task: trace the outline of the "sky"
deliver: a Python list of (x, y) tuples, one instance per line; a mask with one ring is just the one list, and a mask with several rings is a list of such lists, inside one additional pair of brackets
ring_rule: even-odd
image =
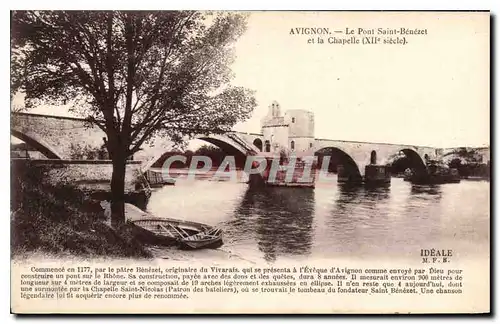
[[(236, 76), (235, 83), (255, 90), (259, 106), (255, 111), (253, 118), (243, 125), (238, 125), (238, 130), (259, 130), (259, 122), (272, 100), (277, 100), (283, 109), (307, 109), (315, 113), (316, 138), (426, 145), (439, 147), (460, 146), (481, 146), (489, 143), (489, 17), (487, 13), (478, 13), (473, 16), (461, 13), (412, 13), (411, 17), (400, 13), (379, 14), (375, 13), (267, 13), (253, 13), (250, 19), (248, 29), (237, 45), (238, 58), (233, 67)], [(290, 35), (290, 29), (296, 27), (328, 27), (332, 29), (357, 28), (427, 28), (427, 35), (413, 35), (407, 45), (353, 45), (307, 44), (308, 35)]]
[[(445, 147), (489, 145), (489, 73), (489, 13), (409, 13), (283, 12), (251, 12), (247, 31), (235, 44), (236, 59), (232, 67), (234, 74), (233, 84), (255, 90), (258, 106), (250, 119), (235, 126), (235, 130), (247, 132), (260, 132), (260, 120), (267, 112), (268, 106), (274, 99), (281, 104), (282, 112), (288, 109), (307, 109), (315, 114), (315, 138)], [(309, 35), (290, 35), (290, 29), (300, 27), (323, 27), (331, 30), (393, 28), (427, 29), (427, 35), (409, 35), (407, 45), (368, 45), (308, 44)], [(38, 107), (31, 112), (68, 115), (66, 108)]]

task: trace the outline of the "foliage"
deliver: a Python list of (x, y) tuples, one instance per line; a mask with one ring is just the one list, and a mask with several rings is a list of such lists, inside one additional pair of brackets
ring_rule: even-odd
[(462, 148), (457, 148), (443, 155), (446, 157), (447, 156), (453, 155), (451, 156), (456, 156), (465, 160), (468, 162), (474, 162), (472, 163), (481, 162), (481, 156), (478, 154), (477, 150), (473, 148), (469, 148), (461, 147)]
[(17, 162), (12, 165), (11, 190), (11, 241), (13, 254), (38, 251), (58, 254), (67, 253), (72, 255), (93, 256), (135, 256), (146, 257), (150, 255), (131, 233), (130, 228), (118, 233), (105, 224), (106, 220), (99, 202), (91, 199), (83, 192), (70, 185), (51, 185), (45, 180), (47, 168), (39, 165), (31, 165), (28, 160), (23, 163)]
[(203, 145), (197, 149), (194, 153), (194, 155), (201, 155), (205, 156), (216, 155), (224, 155), (225, 157), (225, 154), (221, 148), (211, 145)]
[(490, 165), (488, 164), (473, 162), (462, 163), (462, 159), (458, 158), (454, 158), (447, 164), (451, 168), (456, 168), (458, 171), (461, 177), (467, 178), (469, 177), (473, 177), (490, 178)]
[(123, 183), (126, 158), (138, 151), (145, 142), (158, 135), (167, 136), (176, 143), (200, 133), (214, 133), (228, 131), (238, 122), (247, 119), (256, 105), (252, 91), (230, 85), (233, 44), (245, 30), (246, 19), (244, 15), (225, 12), (215, 13), (178, 11), (13, 11), (12, 16), (12, 44), (11, 82), (12, 92), (24, 92), (26, 106), (30, 107), (41, 102), (55, 104), (72, 104), (75, 110), (100, 127), (107, 134), (107, 149), (113, 162), (112, 190), (113, 194), (112, 208), (115, 221), (123, 221)]
[(43, 11), (31, 12), (13, 12), (12, 28), (13, 32), (13, 87), (26, 93), (26, 101), (29, 106), (42, 100), (57, 103), (65, 103), (73, 100), (84, 106), (81, 112), (95, 122), (112, 138), (111, 134), (120, 135), (120, 140), (127, 140), (127, 153), (133, 154), (154, 133), (165, 131), (172, 139), (180, 141), (184, 135), (200, 131), (228, 131), (236, 122), (246, 119), (255, 106), (255, 101), (247, 89), (229, 86), (232, 43), (243, 33), (245, 26), (245, 16), (233, 14), (209, 14), (197, 12), (147, 12), (109, 12), (93, 11), (47, 12)]
[[(190, 166), (191, 162), (193, 156), (204, 156), (209, 157), (212, 162), (212, 166), (215, 167), (221, 166), (222, 161), (229, 155), (220, 148), (216, 146), (210, 145), (203, 145), (195, 151), (187, 150), (185, 152), (177, 151), (172, 151), (164, 153), (151, 167), (157, 168), (161, 168), (166, 160), (171, 156), (178, 155), (186, 157), (186, 162), (175, 161), (169, 166), (172, 168), (185, 168)], [(235, 158), (236, 166), (238, 168), (243, 168), (246, 161), (241, 161), (237, 158)]]
[(458, 171), (461, 177), (467, 178), (470, 177), (479, 177), (489, 179), (490, 175), (490, 168), (489, 164), (484, 163), (482, 157), (479, 153), (477, 149), (461, 147), (452, 150), (444, 155), (446, 157), (453, 157), (448, 163), (449, 168), (456, 168)]
[(398, 155), (393, 158), (391, 163), (388, 164), (389, 169), (392, 174), (400, 174), (404, 173), (406, 169), (412, 169), (414, 166), (410, 158), (409, 158), (405, 155)]
[(70, 148), (70, 158), (76, 160), (95, 160), (100, 159), (105, 155), (105, 151), (103, 153), (101, 148), (96, 148), (92, 146), (87, 144), (83, 145), (79, 143), (71, 143)]
[(196, 150), (193, 155), (200, 156), (206, 156), (210, 158), (212, 162), (212, 166), (219, 166), (228, 154), (225, 153), (221, 148), (211, 145), (203, 145)]

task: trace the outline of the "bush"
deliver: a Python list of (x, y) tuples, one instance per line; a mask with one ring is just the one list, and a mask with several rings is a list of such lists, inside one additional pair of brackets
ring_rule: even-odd
[(106, 218), (98, 200), (90, 199), (87, 194), (70, 185), (48, 185), (44, 180), (46, 168), (42, 166), (35, 166), (26, 161), (25, 163), (15, 163), (11, 165), (12, 176), (11, 187), (11, 236), (12, 254), (18, 254), (30, 251), (39, 251), (59, 254), (63, 252), (76, 255), (93, 256), (140, 257), (149, 257), (150, 253), (135, 239), (127, 225), (118, 232), (113, 229), (106, 224)]
[(71, 143), (70, 150), (70, 158), (74, 160), (95, 160), (104, 158), (106, 153), (104, 149), (102, 148), (97, 148), (93, 147), (90, 145), (83, 145)]

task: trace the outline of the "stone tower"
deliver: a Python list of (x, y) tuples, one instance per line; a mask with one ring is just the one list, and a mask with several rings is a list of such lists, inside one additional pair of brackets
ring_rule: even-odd
[(288, 145), (289, 149), (293, 152), (302, 152), (307, 150), (313, 147), (314, 143), (314, 114), (306, 110), (299, 109), (295, 110), (287, 110), (285, 114), (284, 119), (285, 123), (289, 125), (288, 136)]
[(312, 147), (314, 143), (314, 114), (306, 110), (287, 110), (283, 117), (281, 114), (281, 108), (278, 102), (274, 101), (269, 105), (267, 115), (261, 121), (262, 134), (264, 135), (263, 148), (263, 152), (269, 152), (278, 153), (283, 149), (289, 152), (300, 152), (305, 151)]

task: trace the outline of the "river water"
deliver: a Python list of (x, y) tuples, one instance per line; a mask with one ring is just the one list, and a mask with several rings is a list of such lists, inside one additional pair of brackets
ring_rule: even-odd
[(224, 231), (224, 244), (220, 250), (250, 261), (303, 260), (319, 258), (340, 258), (344, 257), (369, 259), (412, 258), (418, 257), (422, 248), (452, 249), (455, 257), (489, 257), (490, 223), (489, 182), (464, 180), (460, 183), (429, 186), (417, 186), (393, 177), (389, 188), (368, 189), (362, 188), (346, 188), (338, 185), (335, 181), (319, 184), (314, 189), (294, 188), (283, 188), (250, 189), (246, 183), (230, 181), (213, 181), (207, 178), (188, 180), (179, 178), (175, 186), (166, 186), (154, 191), (146, 209), (155, 215), (201, 222), (221, 227)]

